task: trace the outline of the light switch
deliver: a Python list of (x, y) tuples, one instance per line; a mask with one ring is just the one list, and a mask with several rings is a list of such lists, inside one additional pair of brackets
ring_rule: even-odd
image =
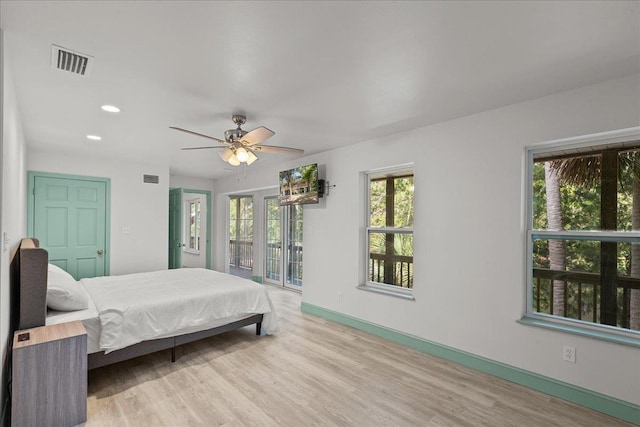
[(131, 228), (129, 227), (122, 227), (122, 233), (125, 234), (131, 234), (132, 232)]

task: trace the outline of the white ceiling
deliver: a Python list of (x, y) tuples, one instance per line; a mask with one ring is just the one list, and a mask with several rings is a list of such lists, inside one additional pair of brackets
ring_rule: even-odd
[[(26, 137), (31, 147), (170, 165), (171, 173), (215, 178), (231, 167), (217, 157), (217, 150), (180, 151), (181, 147), (211, 145), (208, 140), (170, 130), (168, 126), (178, 126), (221, 138), (225, 129), (233, 128), (231, 113), (247, 113), (246, 131), (262, 125), (277, 132), (267, 144), (300, 148), (310, 154), (640, 72), (640, 2), (229, 2), (1, 1), (0, 18)], [(96, 57), (91, 75), (86, 78), (54, 70), (50, 64), (52, 43)], [(123, 109), (119, 115), (106, 114), (98, 107), (108, 102)], [(261, 154), (261, 164), (288, 157), (280, 155)], [(102, 135), (102, 142), (87, 142), (86, 134)]]

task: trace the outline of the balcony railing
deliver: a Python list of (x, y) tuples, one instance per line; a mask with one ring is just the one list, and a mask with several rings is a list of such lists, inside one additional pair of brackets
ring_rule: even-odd
[[(369, 277), (372, 282), (383, 283), (389, 284), (405, 288), (413, 288), (413, 256), (407, 256), (395, 255), (389, 256), (382, 254), (370, 253), (369, 270), (370, 274)], [(389, 269), (385, 275), (385, 267)]]
[(232, 266), (239, 268), (253, 269), (253, 242), (251, 241), (230, 240), (229, 245), (229, 252), (230, 256), (229, 263)]
[[(413, 257), (396, 255), (389, 257), (383, 254), (371, 253), (369, 269), (371, 282), (386, 283), (406, 288), (413, 288)], [(232, 267), (253, 269), (253, 241), (229, 240), (229, 263)], [(266, 245), (265, 263), (266, 277), (275, 280), (280, 280), (280, 265), (282, 258), (282, 246), (278, 243), (270, 243)], [(291, 283), (299, 285), (302, 283), (302, 267), (303, 245), (293, 245), (290, 255), (287, 274), (288, 279)], [(391, 266), (390, 272), (387, 272), (389, 281), (385, 281), (385, 266)]]
[[(564, 317), (596, 323), (600, 323), (600, 274), (596, 273), (576, 272), (533, 268), (533, 308), (535, 312), (553, 315), (558, 315), (554, 311), (554, 281), (562, 282), (564, 293), (563, 307), (564, 311)], [(630, 289), (640, 289), (640, 279), (627, 276), (616, 276), (618, 305), (617, 326), (623, 328), (629, 329), (629, 319), (631, 296)]]
[[(287, 279), (289, 283), (299, 286), (302, 285), (302, 267), (303, 245), (292, 245), (287, 266)], [(267, 278), (274, 280), (280, 280), (280, 271), (282, 260), (282, 247), (280, 243), (268, 243), (266, 250), (266, 264), (265, 269)]]
[[(249, 269), (253, 268), (253, 241), (242, 241), (230, 240), (229, 245), (229, 253), (230, 255), (229, 264), (234, 267), (244, 268)], [(266, 248), (265, 261), (266, 277), (273, 280), (280, 280), (280, 266), (282, 262), (282, 249), (280, 243), (269, 243)], [(303, 245), (292, 245), (287, 267), (287, 282), (300, 286), (302, 283), (302, 267)]]

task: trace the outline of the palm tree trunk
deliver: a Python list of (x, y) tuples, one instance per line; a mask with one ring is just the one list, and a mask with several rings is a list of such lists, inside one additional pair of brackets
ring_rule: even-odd
[[(640, 290), (634, 289), (630, 289), (630, 322), (629, 327), (633, 330), (640, 330)], [(632, 218), (632, 230), (640, 230), (640, 183), (634, 176), (633, 185)], [(631, 245), (631, 277), (640, 277), (640, 243), (635, 243)]]
[[(551, 166), (551, 162), (545, 162), (545, 178), (546, 188), (547, 210), (548, 230), (559, 231), (563, 229), (560, 189), (558, 178), (558, 171)], [(564, 240), (549, 239), (549, 246), (550, 270), (566, 270), (565, 251), (565, 244)], [(561, 316), (565, 316), (565, 283), (561, 280), (553, 280), (553, 305), (551, 314)]]

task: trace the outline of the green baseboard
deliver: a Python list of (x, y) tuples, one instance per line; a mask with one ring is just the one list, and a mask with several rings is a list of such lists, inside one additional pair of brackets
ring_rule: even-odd
[(262, 276), (252, 276), (252, 281), (262, 284), (263, 283), (263, 279)]
[(407, 346), (419, 351), (458, 363), (462, 365), (527, 387), (588, 408), (598, 411), (640, 426), (640, 406), (551, 378), (498, 362), (407, 334), (310, 304), (301, 302), (301, 312), (321, 317)]

